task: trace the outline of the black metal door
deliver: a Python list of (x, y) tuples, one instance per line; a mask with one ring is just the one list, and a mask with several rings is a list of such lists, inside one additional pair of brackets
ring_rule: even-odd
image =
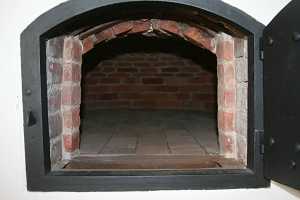
[(275, 181), (300, 189), (300, 0), (293, 0), (280, 12), (266, 28), (264, 32), (264, 85), (265, 141), (265, 171), (266, 177)]

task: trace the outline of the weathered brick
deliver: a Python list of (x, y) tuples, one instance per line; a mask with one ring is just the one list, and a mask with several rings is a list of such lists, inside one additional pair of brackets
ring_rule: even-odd
[(121, 99), (136, 100), (141, 98), (141, 94), (136, 92), (137, 93), (120, 93), (119, 95), (120, 99)]
[(163, 73), (177, 72), (179, 72), (179, 68), (175, 67), (170, 67), (166, 68), (163, 68), (161, 69)]
[(238, 160), (241, 160), (246, 166), (247, 162), (247, 148), (248, 150), (247, 145), (248, 147), (247, 142), (247, 138), (242, 136), (237, 135), (236, 138), (237, 142), (236, 140), (237, 145), (236, 149), (237, 155)]
[(133, 22), (133, 26), (131, 30), (130, 29), (130, 33), (143, 33), (149, 31), (151, 27), (151, 23), (150, 20), (136, 20)]
[(76, 108), (72, 108), (69, 110), (63, 111), (63, 127), (66, 128), (72, 129), (75, 128), (79, 128), (80, 124), (80, 108), (78, 107), (74, 107)]
[(235, 60), (236, 68), (236, 76), (237, 82), (248, 82), (248, 60), (244, 58), (238, 58)]
[(64, 149), (67, 152), (73, 152), (78, 149), (79, 149), (79, 141), (80, 141), (79, 137), (79, 133), (77, 133), (73, 134), (75, 133), (71, 134), (63, 135)]
[(163, 84), (164, 82), (165, 81), (161, 78), (143, 78), (142, 82), (145, 84)]
[(58, 37), (48, 40), (46, 46), (46, 55), (47, 57), (58, 58), (62, 58), (63, 56), (64, 39), (64, 36), (60, 36), (62, 37)]
[(48, 86), (47, 92), (48, 94), (48, 111), (49, 113), (59, 111), (61, 106), (61, 91), (59, 87), (55, 86)]
[(65, 105), (70, 105), (74, 106), (75, 105), (79, 105), (81, 101), (81, 87), (77, 85), (72, 86), (72, 85), (68, 86), (63, 86), (62, 89), (62, 104)]
[(118, 68), (117, 71), (120, 72), (132, 72), (130, 73), (138, 72), (138, 69), (136, 68), (131, 68), (128, 67), (124, 68)]
[(202, 47), (212, 51), (214, 50), (214, 47), (212, 42), (212, 38), (206, 33), (202, 30), (198, 28), (192, 27), (188, 27), (183, 33), (186, 38), (198, 46), (202, 46)]
[(219, 111), (218, 114), (218, 124), (219, 130), (230, 132), (230, 131), (234, 131), (235, 125), (235, 121), (234, 119), (235, 117), (233, 112), (229, 112)]
[(82, 43), (83, 43), (83, 54), (87, 53), (88, 52), (92, 49), (94, 48), (94, 35), (93, 35), (91, 36), (90, 36), (84, 39)]
[(175, 21), (167, 20), (157, 20), (156, 28), (159, 30), (162, 30), (167, 32), (170, 33), (177, 35), (181, 35), (180, 25)]
[(230, 89), (234, 89), (236, 85), (236, 78), (235, 71), (235, 67), (233, 63), (224, 63), (222, 64), (218, 64), (218, 73), (219, 87), (221, 84), (223, 88)]
[(63, 56), (64, 62), (81, 62), (82, 60), (82, 45), (80, 40), (72, 37), (66, 37), (64, 41), (64, 49)]
[(113, 26), (112, 29), (115, 35), (125, 34), (126, 33), (130, 31), (133, 27), (133, 22), (131, 21), (125, 21), (127, 22), (123, 22)]
[(248, 52), (247, 54), (248, 49), (247, 40), (243, 38), (235, 38), (234, 41), (234, 47), (235, 57), (238, 58), (242, 58), (240, 57), (247, 58), (248, 56)]
[(226, 157), (235, 157), (236, 151), (236, 136), (234, 132), (232, 132), (225, 134), (221, 132), (219, 134), (219, 141), (221, 153), (223, 155)]
[(218, 42), (216, 54), (219, 60), (220, 59), (221, 59), (229, 61), (233, 61), (235, 57), (234, 54), (234, 45), (233, 41), (222, 40)]
[(62, 81), (62, 70), (63, 72), (62, 64), (58, 62), (54, 62), (47, 59), (47, 83), (48, 85), (53, 84), (60, 84)]
[(101, 94), (97, 94), (96, 99), (99, 100), (113, 100), (118, 99), (119, 95), (116, 93), (105, 93)]
[(49, 115), (48, 118), (49, 135), (50, 138), (54, 138), (62, 134), (62, 127), (63, 129), (62, 120), (61, 114), (59, 111), (58, 113)]
[(56, 140), (56, 139), (54, 140), (50, 140), (50, 155), (51, 165), (54, 166), (58, 164), (59, 164), (59, 163), (62, 159), (62, 142), (60, 138), (60, 140)]
[(80, 82), (81, 78), (81, 66), (77, 64), (69, 63), (68, 63), (64, 65), (63, 74), (63, 80), (65, 81)]
[(228, 109), (235, 109), (236, 107), (236, 91), (234, 90), (225, 90), (224, 93), (223, 99), (224, 97), (223, 106), (222, 104), (223, 108)]
[(119, 84), (120, 82), (120, 78), (111, 77), (109, 78), (101, 78), (99, 82), (99, 83), (104, 84)]
[(100, 43), (104, 41), (110, 40), (116, 37), (114, 34), (113, 30), (111, 29), (113, 28), (110, 28), (106, 29), (100, 32), (95, 35), (96, 37), (96, 44)]

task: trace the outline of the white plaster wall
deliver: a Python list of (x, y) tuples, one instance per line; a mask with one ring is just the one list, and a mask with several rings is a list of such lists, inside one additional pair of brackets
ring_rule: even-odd
[[(16, 199), (27, 200), (54, 200), (66, 199), (77, 200), (110, 199), (141, 199), (145, 200), (150, 199), (205, 199), (216, 200), (220, 199), (241, 200), (251, 200), (255, 199), (260, 200), (291, 200), (300, 199), (300, 193), (280, 185), (273, 182), (271, 188), (264, 189), (236, 190), (193, 191), (169, 191), (147, 192), (121, 192), (102, 193), (98, 192), (86, 193), (70, 193), (64, 192), (44, 193), (40, 193), (27, 192), (26, 187), (24, 150), (22, 119), (21, 86), (20, 50), (19, 39), (20, 34), (25, 27), (37, 17), (44, 12), (62, 2), (64, 0), (1, 0), (0, 3), (0, 99), (0, 133), (1, 137), (0, 144), (0, 200), (12, 200)], [(286, 4), (291, 0), (225, 0), (226, 2), (243, 10), (251, 15), (266, 25), (275, 15)]]

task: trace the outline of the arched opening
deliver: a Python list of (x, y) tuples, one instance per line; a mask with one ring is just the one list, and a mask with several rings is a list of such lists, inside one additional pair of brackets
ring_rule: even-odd
[[(165, 169), (159, 164), (161, 159), (170, 161), (165, 165), (170, 169), (172, 160), (181, 163), (185, 160), (182, 166), (190, 166), (189, 162), (199, 159), (198, 163), (191, 165), (195, 168), (242, 167), (246, 160), (246, 130), (238, 130), (238, 126), (246, 127), (248, 121), (244, 119), (238, 122), (237, 117), (247, 112), (247, 103), (237, 102), (238, 95), (243, 94), (241, 102), (247, 102), (247, 80), (237, 76), (238, 68), (244, 67), (241, 71), (245, 74), (247, 69), (246, 58), (247, 47), (245, 38), (236, 38), (224, 33), (214, 31), (203, 26), (170, 20), (154, 19), (142, 19), (138, 20), (115, 21), (90, 28), (84, 29), (63, 38), (62, 75), (61, 83), (57, 85), (61, 90), (61, 100), (62, 104), (56, 118), (61, 115), (62, 133), (62, 154), (60, 158), (67, 164), (67, 168), (93, 168), (95, 162), (99, 169), (106, 164), (104, 158), (110, 157), (113, 161), (110, 165), (112, 169), (123, 167), (131, 169), (140, 169), (140, 165), (135, 166), (138, 159), (142, 162), (150, 156), (152, 165), (141, 167), (147, 169), (151, 167)], [(94, 155), (93, 165), (85, 159)], [(55, 99), (60, 99), (59, 92), (51, 96)], [(51, 39), (48, 43), (48, 50), (51, 49)], [(124, 164), (119, 164), (123, 160), (129, 160)], [(49, 65), (52, 70), (53, 65)], [(159, 167), (152, 163), (157, 163)], [(241, 49), (237, 48), (239, 44)]]

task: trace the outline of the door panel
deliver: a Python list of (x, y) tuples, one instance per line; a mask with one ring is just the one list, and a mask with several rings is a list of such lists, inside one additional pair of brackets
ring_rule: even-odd
[(265, 148), (265, 171), (266, 177), (295, 188), (300, 188), (300, 0), (294, 0), (282, 10), (266, 28), (264, 32), (264, 50), (265, 54), (264, 61), (264, 96)]

